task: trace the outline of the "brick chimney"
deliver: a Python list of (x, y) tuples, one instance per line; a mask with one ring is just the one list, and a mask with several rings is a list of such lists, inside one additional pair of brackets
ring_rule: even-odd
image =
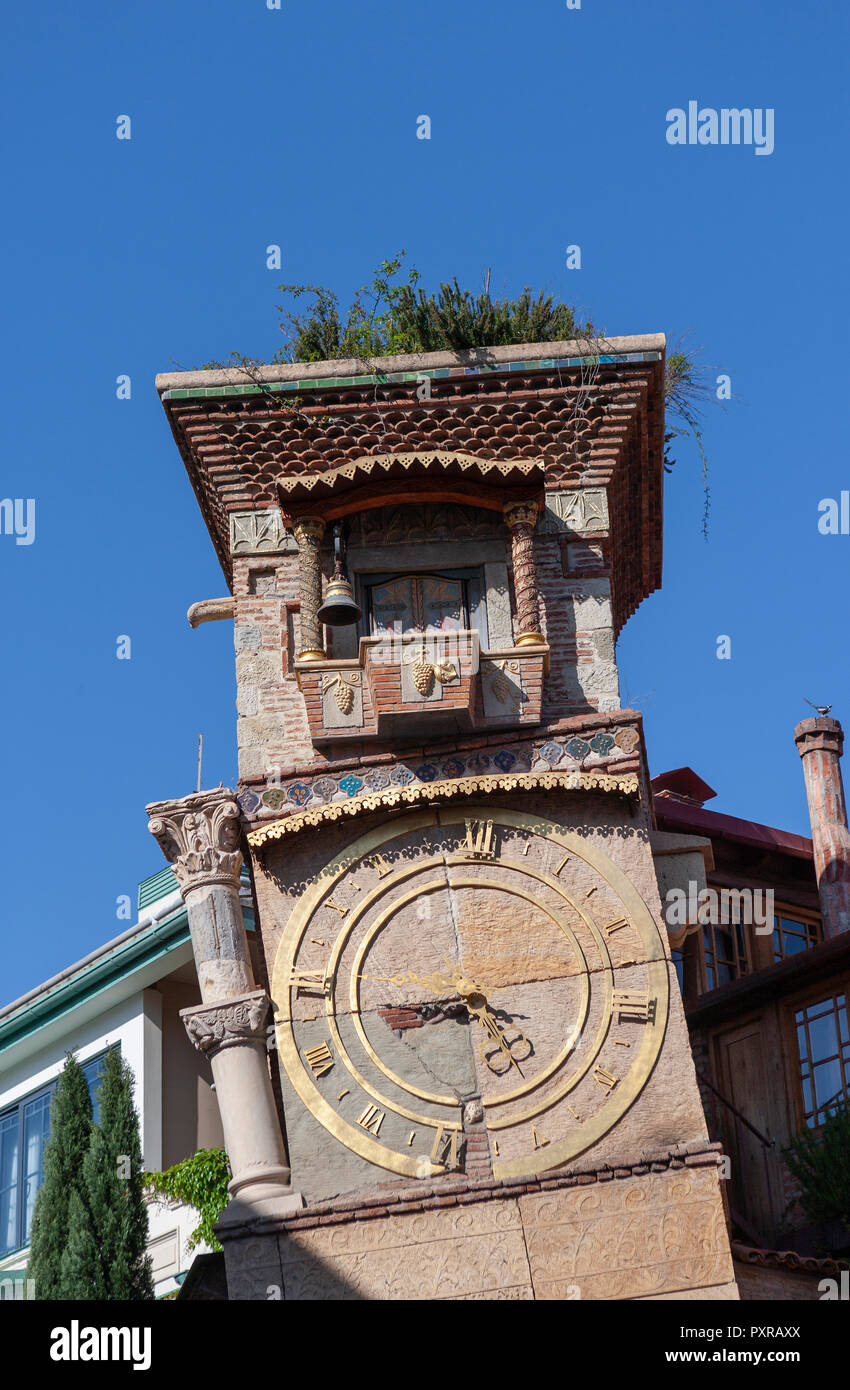
[(840, 761), (843, 749), (843, 731), (840, 723), (827, 715), (801, 721), (795, 728), (795, 740), (803, 763), (812, 832), (815, 865), (825, 939), (850, 929), (850, 842)]

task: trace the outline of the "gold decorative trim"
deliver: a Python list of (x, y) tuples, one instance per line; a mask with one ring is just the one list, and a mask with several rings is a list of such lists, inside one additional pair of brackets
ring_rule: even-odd
[(353, 483), (399, 467), (414, 474), (446, 471), (457, 467), (462, 473), (472, 471), (483, 478), (493, 471), (506, 478), (515, 471), (527, 476), (545, 472), (545, 462), (541, 459), (520, 459), (504, 460), (479, 458), (464, 452), (437, 450), (421, 451), (377, 454), (365, 456), (317, 474), (280, 477), (276, 480), (283, 494), (291, 494), (301, 489), (311, 492), (336, 489), (339, 484)]
[(353, 797), (344, 802), (336, 802), (312, 809), (295, 813), (249, 832), (247, 839), (252, 848), (258, 848), (269, 842), (297, 832), (306, 827), (354, 816), (382, 808), (455, 797), (515, 790), (552, 789), (601, 792), (635, 796), (639, 791), (638, 777), (634, 775), (619, 776), (605, 773), (551, 770), (546, 772), (475, 776), (408, 785)]

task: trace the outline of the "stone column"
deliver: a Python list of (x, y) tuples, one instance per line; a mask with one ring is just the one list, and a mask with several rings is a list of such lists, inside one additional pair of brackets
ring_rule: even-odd
[(516, 646), (542, 643), (544, 639), (540, 629), (539, 602), (533, 544), (533, 535), (538, 513), (536, 503), (518, 502), (504, 504), (503, 513), (511, 534), (517, 623)]
[(843, 731), (840, 722), (826, 715), (801, 721), (795, 728), (795, 741), (803, 763), (812, 833), (815, 866), (825, 938), (830, 938), (850, 929), (850, 842), (840, 762), (843, 749)]
[(321, 546), (325, 523), (321, 517), (301, 517), (294, 524), (294, 534), (299, 549), (300, 571), (300, 643), (299, 660), (323, 660), (326, 654), (323, 648), (321, 626), (318, 619), (318, 613), (322, 600)]
[(210, 1059), (232, 1175), (229, 1191), (238, 1205), (221, 1219), (242, 1219), (251, 1214), (281, 1214), (304, 1204), (290, 1188), (290, 1171), (271, 1086), (265, 1027), (270, 1005), (268, 995), (255, 984), (238, 893), (241, 863), (239, 810), (230, 789), (219, 789), (148, 805), (149, 827), (172, 866), (185, 902), (203, 1004), (181, 1011), (190, 1041)]

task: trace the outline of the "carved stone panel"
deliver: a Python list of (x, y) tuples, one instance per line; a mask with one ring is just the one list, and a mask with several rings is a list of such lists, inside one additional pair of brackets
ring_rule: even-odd
[(230, 514), (230, 547), (232, 556), (242, 556), (260, 554), (274, 554), (298, 551), (294, 536), (284, 528), (280, 511), (277, 507), (259, 511)]
[(545, 510), (538, 525), (538, 531), (547, 534), (584, 534), (609, 531), (609, 522), (606, 491), (602, 488), (582, 488), (573, 490), (547, 493)]

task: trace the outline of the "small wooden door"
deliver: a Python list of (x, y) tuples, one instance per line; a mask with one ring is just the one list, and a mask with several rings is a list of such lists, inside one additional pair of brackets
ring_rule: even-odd
[[(778, 1175), (775, 1168), (775, 1149), (767, 1149), (757, 1136), (726, 1106), (719, 1104), (724, 1136), (724, 1147), (731, 1160), (729, 1184), (729, 1202), (734, 1212), (740, 1214), (763, 1240), (772, 1241), (777, 1220), (777, 1213), (773, 1195)], [(775, 1133), (775, 1116), (770, 1089), (765, 1038), (760, 1019), (756, 1019), (744, 1026), (720, 1035), (716, 1040), (720, 1072), (719, 1089), (732, 1106), (765, 1138), (772, 1139)]]

